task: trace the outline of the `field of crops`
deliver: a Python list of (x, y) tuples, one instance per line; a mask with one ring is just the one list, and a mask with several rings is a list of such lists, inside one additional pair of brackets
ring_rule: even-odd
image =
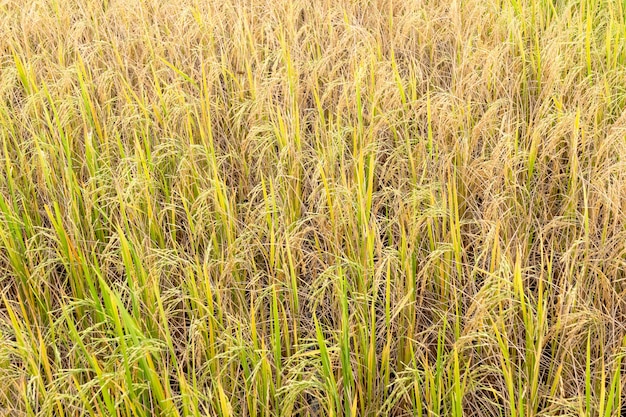
[(619, 417), (626, 388), (626, 135), (626, 1), (613, 0), (0, 0), (0, 416), (238, 417), (337, 416)]

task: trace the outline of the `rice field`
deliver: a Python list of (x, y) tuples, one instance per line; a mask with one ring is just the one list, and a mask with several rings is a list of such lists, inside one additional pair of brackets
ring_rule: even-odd
[(0, 0), (0, 416), (180, 417), (395, 416), (608, 417), (626, 415), (626, 150), (626, 1), (613, 0)]

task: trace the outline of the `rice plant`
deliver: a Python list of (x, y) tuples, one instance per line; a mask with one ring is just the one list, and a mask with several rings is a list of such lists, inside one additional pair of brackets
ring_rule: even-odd
[(180, 417), (399, 416), (607, 417), (624, 415), (626, 332), (626, 2), (619, 0), (1, 0), (0, 5), (0, 416)]

